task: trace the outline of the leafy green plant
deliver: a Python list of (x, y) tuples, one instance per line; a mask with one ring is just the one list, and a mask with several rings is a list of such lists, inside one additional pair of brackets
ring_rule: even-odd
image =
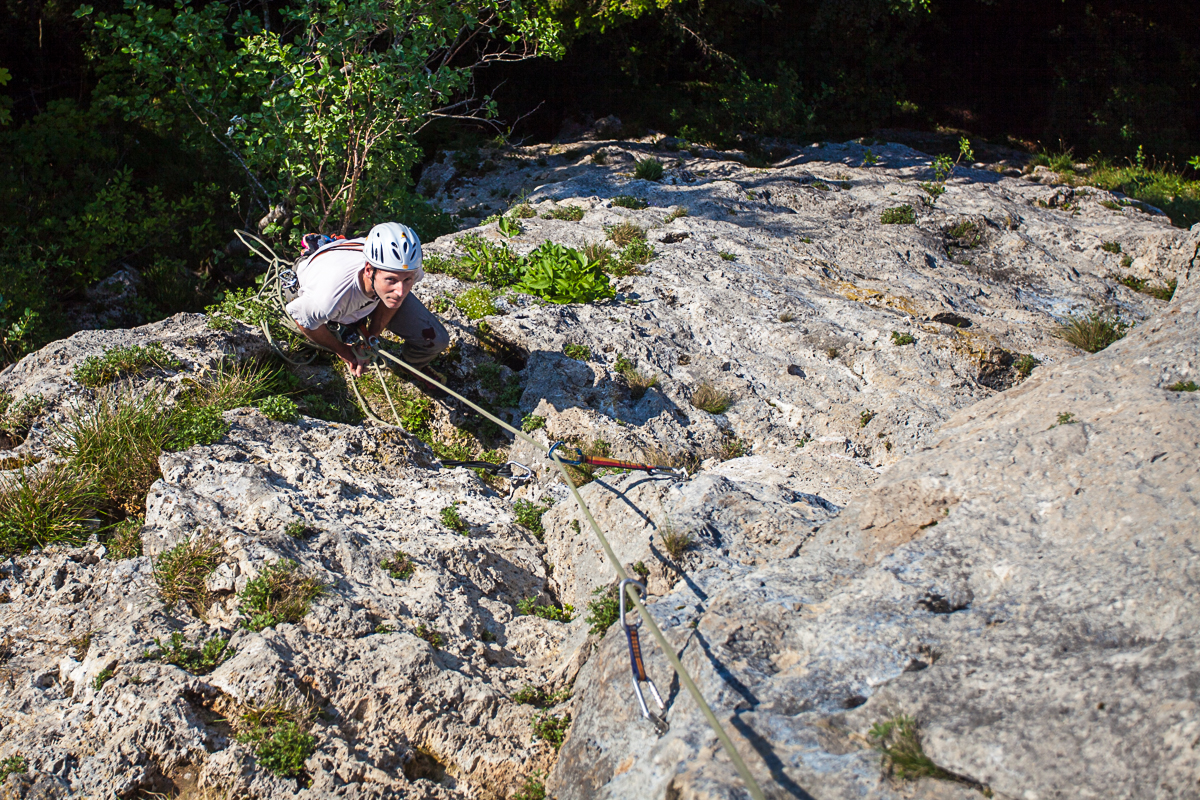
[(1070, 315), (1054, 331), (1054, 335), (1089, 353), (1099, 352), (1125, 336), (1129, 328), (1128, 324), (1112, 314), (1097, 311), (1082, 316)]
[(1196, 392), (1200, 387), (1195, 381), (1184, 381), (1180, 380), (1166, 387), (1167, 390), (1177, 392)]
[(613, 297), (615, 293), (607, 277), (596, 262), (589, 262), (583, 253), (548, 241), (527, 256), (521, 281), (516, 287), (520, 291), (532, 294), (554, 303), (586, 303)]
[(881, 214), (880, 220), (882, 224), (915, 224), (916, 220), (915, 213), (911, 205), (905, 204), (900, 206), (885, 209)]
[(315, 716), (315, 710), (306, 702), (285, 698), (277, 692), (262, 705), (249, 705), (237, 718), (235, 726), (237, 740), (252, 747), (258, 764), (271, 773), (281, 777), (297, 777), (303, 774), (304, 762), (315, 751), (316, 739), (308, 730)]
[(519, 614), (535, 616), (552, 621), (569, 622), (574, 618), (575, 608), (569, 604), (564, 604), (561, 608), (550, 605), (536, 605), (536, 598), (531, 597), (520, 600), (517, 606)]
[(676, 220), (682, 218), (686, 217), (690, 214), (688, 208), (680, 206), (673, 209), (664, 220), (663, 224), (667, 225)]
[(571, 723), (571, 718), (569, 714), (558, 716), (545, 713), (535, 714), (531, 722), (531, 727), (536, 738), (547, 742), (557, 751), (563, 743)]
[(532, 207), (527, 203), (520, 203), (511, 209), (509, 213), (514, 219), (526, 219), (535, 217), (536, 213)]
[(456, 296), (454, 303), (457, 308), (470, 320), (474, 321), (497, 313), (492, 292), (486, 288), (477, 286), (467, 290)]
[(21, 755), (17, 754), (6, 758), (0, 761), (0, 786), (4, 783), (9, 775), (16, 774), (25, 774), (28, 770), (27, 760)]
[(606, 228), (608, 237), (613, 243), (619, 247), (624, 247), (631, 244), (636, 241), (645, 239), (645, 229), (631, 222), (622, 222)]
[(536, 504), (531, 501), (523, 499), (516, 499), (513, 504), (516, 522), (527, 529), (541, 542), (544, 538), (545, 531), (542, 521), (542, 515), (552, 507), (549, 503), (544, 505)]
[(571, 694), (570, 688), (564, 688), (556, 692), (547, 692), (544, 688), (527, 685), (514, 693), (512, 698), (516, 703), (531, 705), (540, 708), (547, 708), (558, 704), (570, 698)]
[(566, 343), (563, 348), (564, 354), (569, 358), (580, 361), (588, 361), (591, 357), (591, 353), (590, 348), (585, 345), (570, 343)]
[(304, 572), (296, 562), (289, 559), (281, 559), (263, 568), (257, 577), (250, 580), (238, 596), (242, 626), (255, 632), (283, 623), (297, 623), (308, 613), (312, 600), (325, 591), (325, 586), (315, 577)]
[(525, 415), (522, 419), (521, 427), (523, 432), (527, 433), (531, 433), (536, 430), (544, 428), (546, 423), (546, 418), (541, 416), (530, 413)]
[(937, 200), (945, 191), (945, 187), (942, 183), (926, 182), (919, 183), (920, 188), (926, 192), (930, 199), (929, 201), (930, 205), (935, 204)]
[(223, 418), (221, 409), (213, 406), (203, 406), (183, 405), (171, 418), (173, 430), (170, 437), (166, 443), (166, 447), (173, 450), (182, 451), (196, 445), (211, 445), (219, 441), (229, 431), (229, 426)]
[(114, 668), (106, 667), (97, 674), (92, 683), (93, 688), (98, 692), (102, 689), (103, 685), (114, 676), (115, 672)]
[(648, 207), (648, 202), (644, 199), (626, 195), (620, 195), (613, 198), (611, 202), (614, 207), (620, 207), (633, 210), (640, 210)]
[(401, 551), (397, 550), (393, 555), (388, 558), (381, 561), (380, 566), (392, 578), (396, 580), (406, 580), (411, 577), (415, 572), (415, 564), (409, 555)]
[(923, 777), (942, 779), (952, 779), (953, 777), (935, 764), (924, 752), (920, 741), (917, 723), (912, 717), (901, 715), (890, 720), (874, 724), (867, 735), (875, 747), (883, 754), (885, 768), (902, 780), (916, 780)]
[(154, 342), (144, 346), (140, 345), (113, 348), (105, 351), (101, 356), (88, 356), (73, 372), (74, 379), (81, 384), (90, 388), (97, 388), (112, 382), (120, 378), (139, 374), (151, 368), (178, 370), (182, 367), (181, 362), (164, 348), (161, 343)]
[(635, 239), (623, 248), (617, 258), (610, 261), (606, 269), (608, 273), (616, 277), (624, 277), (642, 274), (640, 267), (646, 264), (656, 256), (654, 246), (644, 239)]
[(689, 399), (691, 404), (695, 407), (711, 414), (723, 414), (734, 404), (736, 397), (734, 393), (720, 390), (705, 381), (697, 387)]
[(916, 341), (914, 337), (907, 333), (901, 333), (897, 331), (892, 331), (891, 338), (893, 345), (898, 346), (904, 346), (913, 344)]
[(637, 160), (634, 172), (634, 178), (655, 182), (659, 181), (663, 177), (664, 171), (664, 167), (662, 163), (653, 157)]
[(1071, 412), (1060, 412), (1057, 416), (1055, 424), (1050, 427), (1054, 427), (1071, 424), (1075, 424), (1079, 422)]
[(522, 227), (516, 220), (511, 217), (505, 216), (501, 216), (498, 220), (497, 225), (498, 229), (502, 235), (510, 238), (519, 235), (522, 231)]
[(873, 420), (876, 415), (874, 411), (868, 410), (861, 412), (859, 422), (859, 427), (864, 428)]
[(1114, 254), (1118, 254), (1122, 252), (1122, 249), (1120, 243), (1115, 241), (1104, 241), (1101, 245), (1101, 249), (1106, 252)]
[(1040, 360), (1030, 354), (1022, 354), (1013, 364), (1014, 369), (1023, 377), (1028, 377), (1034, 369), (1041, 364)]
[(258, 408), (263, 415), (273, 420), (283, 422), (291, 422), (298, 418), (299, 410), (295, 402), (287, 397), (279, 395), (273, 395), (258, 401)]
[(541, 217), (545, 219), (552, 219), (575, 222), (582, 220), (585, 214), (584, 208), (573, 205), (564, 205), (552, 209)]
[(1132, 275), (1128, 275), (1118, 279), (1119, 283), (1137, 292), (1145, 294), (1167, 302), (1171, 301), (1177, 286), (1177, 280), (1173, 278), (1166, 281), (1164, 285), (1160, 286), (1153, 284), (1146, 280)]
[(215, 635), (207, 639), (202, 638), (193, 645), (179, 632), (172, 632), (165, 645), (157, 636), (154, 640), (155, 650), (145, 650), (143, 655), (146, 659), (176, 666), (197, 675), (209, 674), (222, 663), (236, 654), (236, 649), (229, 647), (229, 638)]
[(422, 621), (414, 630), (414, 634), (419, 638), (423, 639), (435, 650), (440, 649), (444, 643), (443, 635), (434, 628), (427, 626)]
[(144, 523), (144, 517), (128, 517), (117, 523), (100, 537), (105, 546), (105, 557), (111, 560), (121, 560), (142, 556), (143, 546), (140, 533)]
[(862, 165), (865, 167), (873, 166), (879, 163), (879, 157), (869, 148), (865, 151)]
[(206, 579), (218, 566), (223, 551), (220, 543), (211, 534), (203, 533), (182, 541), (160, 555), (153, 565), (153, 577), (159, 588), (162, 599), (169, 609), (180, 602), (187, 604), (197, 616), (202, 616), (207, 610), (210, 595), (206, 585)]
[(462, 518), (457, 507), (457, 502), (451, 505), (443, 508), (440, 512), (440, 519), (443, 525), (450, 530), (465, 536), (469, 534), (469, 526)]
[(589, 632), (594, 635), (604, 635), (611, 626), (618, 621), (619, 613), (619, 599), (616, 585), (598, 587), (591, 592), (595, 599), (588, 602), (587, 606), (589, 613), (585, 620), (590, 625)]

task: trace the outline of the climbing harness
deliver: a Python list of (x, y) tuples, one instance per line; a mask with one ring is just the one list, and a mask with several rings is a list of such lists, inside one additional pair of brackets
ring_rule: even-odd
[[(638, 589), (641, 596), (645, 596), (646, 590), (644, 585), (634, 580), (626, 579), (619, 583), (619, 617), (625, 633), (629, 649), (634, 692), (639, 704), (643, 717), (652, 723), (660, 735), (665, 734), (669, 727), (660, 715), (649, 710), (641, 688), (641, 683), (646, 682), (661, 712), (665, 712), (665, 704), (653, 681), (648, 676), (643, 659), (639, 634), (640, 621), (629, 624), (626, 614), (627, 585)], [(639, 596), (638, 603), (642, 602)]]
[[(380, 370), (380, 359), (386, 359), (440, 389), (523, 441), (545, 452), (557, 468), (590, 528), (600, 543), (619, 580), (621, 620), (630, 645), (634, 676), (635, 691), (644, 715), (653, 723), (660, 734), (665, 731), (666, 721), (649, 711), (640, 688), (642, 682), (648, 683), (661, 710), (665, 711), (665, 705), (653, 683), (647, 677), (636, 627), (629, 626), (625, 618), (625, 597), (629, 598), (645, 629), (649, 631), (720, 742), (754, 800), (765, 800), (764, 794), (720, 722), (641, 599), (646, 589), (639, 583), (631, 579), (579, 492), (565, 467), (585, 463), (596, 466), (643, 470), (651, 474), (687, 475), (685, 471), (583, 455), (576, 447), (575, 459), (564, 458), (558, 451), (565, 446), (561, 441), (549, 447), (394, 355), (381, 347), (378, 337), (364, 337), (356, 345), (377, 373), (397, 424), (400, 419)], [(237, 230), (237, 235), (250, 250), (268, 262), (268, 270), (258, 294), (259, 299), (272, 296), (279, 304), (280, 312), (286, 315), (281, 279), (290, 270), (283, 267), (284, 262), (259, 237)], [(264, 320), (262, 326), (269, 344), (286, 360), (295, 365), (311, 363), (319, 348), (311, 343), (314, 352), (303, 362), (293, 360), (283, 353), (271, 334), (268, 321)], [(368, 419), (387, 425), (369, 409), (353, 380), (349, 382)], [(265, 253), (256, 248), (247, 237), (262, 247)]]
[[(552, 445), (547, 455), (552, 461), (556, 456), (562, 463), (574, 466), (585, 464), (597, 467), (638, 471), (644, 471), (651, 475), (666, 475), (685, 481), (688, 477), (687, 469), (664, 466), (650, 465), (595, 456), (584, 455), (580, 449), (569, 447), (564, 441), (558, 441)], [(575, 459), (556, 453), (560, 448), (567, 450), (573, 449), (575, 453)]]

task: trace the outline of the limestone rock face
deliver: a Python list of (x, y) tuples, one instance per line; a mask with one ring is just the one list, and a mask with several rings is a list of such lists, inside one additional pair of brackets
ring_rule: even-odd
[[(510, 239), (488, 223), (471, 232), (524, 254), (548, 239), (575, 247), (607, 241), (619, 224), (642, 228), (655, 257), (615, 280), (616, 298), (599, 304), (556, 306), (501, 292), (484, 334), (451, 304), (443, 313), (458, 348), (444, 366), (452, 386), (491, 398), (516, 379), (522, 387), (503, 415), (528, 424), (538, 442), (686, 466), (687, 478), (602, 473), (580, 490), (626, 568), (644, 578), (652, 612), (770, 797), (1069, 797), (1190, 797), (1200, 788), (1196, 751), (1197, 394), (1165, 388), (1198, 378), (1200, 231), (1186, 232), (1112, 194), (959, 169), (935, 198), (929, 157), (898, 145), (874, 146), (880, 162), (868, 168), (858, 143), (794, 149), (771, 169), (753, 169), (716, 150), (662, 151), (651, 141), (596, 140), (514, 149), (495, 171), (435, 170), (426, 189), (452, 211), (522, 188), (534, 213)], [(510, 798), (537, 779), (557, 798), (739, 798), (747, 796), (716, 740), (654, 643), (644, 636), (649, 671), (668, 702), (663, 736), (638, 715), (620, 626), (590, 635), (615, 576), (564, 484), (538, 448), (516, 441), (506, 454), (537, 474), (511, 496), (464, 469), (446, 469), (417, 438), (394, 426), (272, 421), (249, 407), (224, 413), (230, 431), (215, 444), (164, 454), (146, 501), (142, 556), (113, 561), (98, 540), (79, 548), (52, 547), (0, 561), (0, 757), (26, 761), (0, 787), (1, 797), (133, 797), (149, 792), (257, 798)], [(161, 390), (168, 401), (221, 360), (265, 356), (268, 346), (251, 327), (214, 331), (196, 314), (128, 330), (84, 331), (30, 355), (0, 375), (0, 391), (45, 403), (26, 438), (4, 454), (0, 481), (54, 464), (58, 425), (96, 400), (72, 375), (86, 358), (115, 347), (160, 342), (181, 365), (131, 380), (129, 391)], [(231, 722), (281, 702), (309, 707), (315, 746), (298, 779), (273, 773)], [(324, 587), (303, 619), (253, 631), (239, 595), (283, 559)], [(872, 725), (904, 715), (916, 718), (925, 753), (944, 772), (909, 783), (888, 775), (869, 735)], [(217, 563), (195, 603), (164, 604), (156, 575), (172, 547), (207, 541)], [(1108, 310), (1137, 325), (1125, 340), (1088, 357), (1053, 334), (1064, 315)], [(148, 656), (175, 632), (191, 642), (222, 635), (235, 655), (205, 675)], [(573, 720), (560, 751), (533, 735), (540, 714)], [(1181, 284), (1170, 305), (1117, 282), (1128, 277)], [(514, 499), (546, 504), (543, 539), (520, 525)], [(466, 285), (432, 270), (419, 289), (427, 304)], [(667, 162), (661, 183), (633, 180), (629, 165), (653, 154)], [(446, 401), (433, 409), (437, 431), (469, 422), (465, 409)], [(531, 604), (575, 608), (569, 623), (520, 613)], [(458, 234), (426, 244), (429, 256), (461, 252)], [(516, 700), (528, 686), (553, 696), (546, 710)], [(886, 210), (908, 205), (915, 224), (882, 224)], [(727, 409), (695, 405), (707, 390), (725, 395)], [(382, 566), (399, 554), (412, 561), (411, 575)], [(584, 209), (581, 221), (553, 218), (567, 204)], [(442, 511), (453, 506), (466, 531), (451, 530)]]

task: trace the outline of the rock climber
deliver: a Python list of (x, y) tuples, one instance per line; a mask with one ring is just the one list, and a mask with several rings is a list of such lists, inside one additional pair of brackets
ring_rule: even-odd
[[(449, 345), (449, 336), (443, 325), (411, 291), (423, 279), (421, 243), (413, 229), (396, 222), (386, 222), (373, 226), (365, 238), (310, 241), (313, 235), (305, 236), (307, 245), (317, 245), (311, 254), (296, 266), (298, 288), (296, 297), (286, 304), (286, 309), (304, 336), (319, 345), (332, 351), (346, 363), (352, 375), (361, 376), (367, 364), (329, 328), (329, 323), (355, 327), (366, 318), (368, 337), (380, 334), (385, 328), (404, 340), (401, 358), (426, 376), (445, 381), (428, 365)], [(444, 396), (435, 386), (413, 376), (415, 383), (429, 395)]]

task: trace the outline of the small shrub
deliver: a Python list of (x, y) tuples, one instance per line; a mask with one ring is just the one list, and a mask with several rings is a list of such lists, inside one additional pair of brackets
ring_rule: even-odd
[(1177, 286), (1177, 280), (1172, 278), (1167, 281), (1164, 285), (1160, 286), (1152, 284), (1144, 279), (1130, 275), (1118, 279), (1119, 283), (1137, 292), (1145, 294), (1167, 302), (1171, 300)]
[(951, 775), (940, 768), (924, 753), (920, 740), (916, 721), (910, 717), (901, 715), (891, 720), (873, 725), (868, 735), (876, 749), (883, 754), (885, 767), (889, 773), (893, 773), (902, 780), (916, 780), (923, 777), (942, 779), (952, 779)]
[(870, 410), (861, 412), (859, 422), (860, 428), (863, 428), (872, 421), (875, 416), (876, 416), (874, 412)]
[(913, 336), (907, 333), (902, 333), (892, 330), (891, 337), (892, 345), (899, 346), (911, 345), (916, 341)]
[(288, 559), (282, 559), (267, 566), (257, 577), (249, 581), (238, 597), (242, 617), (241, 624), (249, 630), (258, 631), (283, 623), (298, 623), (308, 612), (312, 601), (324, 591), (325, 587), (317, 578), (304, 573), (296, 562)]
[(521, 427), (523, 432), (530, 433), (536, 430), (544, 428), (546, 423), (546, 418), (542, 416), (532, 414), (528, 414), (523, 417)]
[(141, 556), (143, 552), (143, 546), (141, 538), (141, 530), (145, 520), (141, 516), (128, 518), (112, 526), (101, 539), (106, 548), (105, 557), (111, 560), (122, 560)]
[(258, 402), (259, 411), (272, 420), (283, 422), (292, 422), (299, 416), (299, 410), (295, 402), (289, 398), (279, 395), (273, 395)]
[(692, 548), (696, 542), (694, 535), (689, 531), (675, 529), (669, 518), (664, 518), (659, 527), (659, 539), (665, 553), (673, 560), (678, 561), (686, 551)]
[(1101, 243), (1101, 249), (1106, 252), (1114, 254), (1118, 254), (1122, 252), (1122, 248), (1120, 243), (1115, 241), (1106, 241)]
[(717, 389), (710, 384), (706, 382), (699, 385), (692, 394), (690, 401), (693, 406), (711, 414), (721, 414), (727, 411), (733, 404), (736, 398), (732, 392), (725, 392)]
[(750, 452), (750, 448), (745, 441), (737, 437), (725, 437), (722, 441), (715, 455), (721, 461), (726, 461), (735, 458), (742, 457)]
[(528, 529), (540, 542), (544, 539), (545, 530), (542, 521), (542, 515), (551, 508), (551, 504), (539, 505), (527, 500), (519, 499), (513, 502), (516, 523)]
[(442, 524), (450, 530), (465, 536), (469, 534), (469, 526), (462, 518), (455, 503), (440, 510), (440, 519)]
[(509, 213), (513, 217), (517, 219), (526, 219), (535, 217), (536, 213), (532, 207), (527, 203), (522, 203), (513, 208)]
[(900, 206), (886, 209), (881, 213), (881, 224), (915, 224), (916, 218), (913, 208), (909, 205), (905, 204)]
[(435, 650), (440, 649), (444, 643), (443, 635), (435, 629), (427, 626), (422, 621), (414, 630), (414, 634), (428, 643)]
[(518, 612), (522, 615), (535, 616), (552, 621), (569, 622), (574, 618), (575, 608), (569, 604), (565, 604), (560, 608), (550, 605), (536, 605), (536, 598), (530, 597), (519, 602), (517, 606)]
[(219, 564), (222, 551), (220, 543), (211, 534), (202, 534), (180, 542), (158, 558), (153, 567), (153, 576), (159, 588), (162, 599), (169, 609), (181, 601), (187, 604), (197, 616), (202, 616), (207, 609), (210, 596), (205, 581)]
[(88, 356), (73, 372), (74, 379), (81, 384), (90, 388), (96, 388), (110, 383), (121, 377), (137, 375), (151, 368), (168, 369), (180, 369), (182, 365), (177, 358), (167, 351), (161, 343), (152, 343), (144, 346), (139, 345), (109, 349), (100, 356)]
[(611, 262), (608, 268), (609, 274), (619, 277), (624, 277), (642, 274), (640, 267), (648, 263), (656, 256), (655, 248), (646, 239), (636, 239), (623, 248), (617, 258)]
[(645, 229), (631, 222), (622, 222), (606, 228), (608, 237), (617, 247), (625, 247), (636, 241), (645, 239)]
[(305, 523), (300, 521), (295, 521), (288, 524), (284, 530), (284, 534), (292, 538), (300, 540), (309, 538), (319, 532)]
[(512, 218), (507, 216), (501, 216), (497, 221), (497, 226), (500, 233), (505, 236), (510, 238), (519, 235), (522, 231), (522, 227), (519, 222)]
[(114, 669), (106, 667), (97, 674), (92, 683), (93, 687), (97, 692), (101, 690), (102, 686), (115, 675)]
[(613, 297), (615, 293), (599, 263), (588, 259), (585, 253), (547, 241), (523, 259), (524, 271), (517, 289), (557, 304), (578, 303), (588, 303)]
[(213, 406), (189, 406), (177, 410), (173, 416), (173, 431), (165, 446), (169, 450), (182, 451), (196, 445), (212, 445), (219, 441), (229, 430), (229, 425), (223, 418), (221, 409)]
[(940, 196), (945, 193), (945, 187), (942, 183), (923, 182), (918, 185), (929, 195), (931, 205), (935, 203)]
[(545, 219), (552, 219), (575, 222), (582, 220), (585, 215), (585, 210), (581, 207), (573, 205), (566, 205), (557, 207), (541, 216)]
[(494, 304), (494, 295), (488, 288), (478, 286), (466, 290), (455, 297), (454, 304), (468, 319), (472, 321), (496, 314), (497, 310)]
[(664, 167), (662, 163), (653, 157), (644, 159), (638, 161), (635, 167), (634, 174), (634, 179), (641, 179), (654, 182), (661, 180), (664, 172)]
[(1094, 312), (1084, 316), (1068, 316), (1064, 322), (1054, 330), (1054, 335), (1089, 353), (1099, 352), (1125, 336), (1130, 327), (1113, 314)]
[(242, 713), (235, 724), (237, 741), (250, 745), (260, 766), (279, 777), (298, 777), (302, 775), (306, 759), (315, 751), (316, 738), (307, 731), (315, 716), (315, 711), (307, 703), (286, 700), (277, 694), (261, 706), (251, 706)]
[(465, 252), (458, 263), (460, 272), (455, 273), (455, 277), (471, 281), (483, 281), (493, 288), (500, 289), (515, 284), (520, 280), (521, 270), (521, 259), (504, 244), (490, 242), (477, 235), (467, 235), (456, 239), (455, 244)]
[(173, 632), (165, 645), (158, 637), (154, 641), (156, 650), (146, 650), (143, 656), (147, 659), (177, 666), (196, 675), (202, 675), (210, 673), (222, 663), (236, 654), (236, 649), (228, 646), (230, 639), (218, 636), (196, 642), (196, 646), (190, 645), (181, 633)]
[(1166, 387), (1167, 390), (1177, 392), (1196, 392), (1200, 387), (1195, 381), (1187, 381), (1185, 382), (1181, 380)]
[(1013, 364), (1014, 369), (1023, 377), (1028, 377), (1034, 369), (1041, 364), (1040, 360), (1030, 354), (1022, 354)]
[(564, 344), (563, 351), (566, 356), (574, 360), (581, 361), (588, 361), (591, 357), (591, 352), (588, 346), (572, 343)]
[(81, 481), (77, 475), (59, 465), (48, 465), (41, 468), (22, 468), (0, 476), (0, 555), (19, 555), (57, 542), (79, 547), (88, 540), (89, 526), (94, 517), (93, 508), (102, 497), (87, 480)]
[(531, 725), (535, 738), (545, 741), (551, 745), (557, 751), (563, 743), (571, 722), (570, 715), (557, 716), (545, 713), (541, 714), (535, 714), (531, 721)]
[(622, 355), (617, 358), (614, 369), (624, 378), (630, 389), (631, 398), (635, 401), (639, 400), (645, 395), (646, 391), (659, 383), (659, 376), (638, 371), (634, 362)]
[(626, 195), (622, 195), (612, 198), (612, 205), (616, 207), (620, 207), (633, 210), (640, 210), (648, 207), (648, 202), (644, 199)]
[(26, 759), (22, 756), (18, 754), (6, 758), (0, 761), (0, 786), (4, 783), (9, 775), (16, 774), (25, 774), (28, 770), (28, 765)]
[(648, 579), (650, 572), (648, 568), (643, 561), (639, 561), (632, 565), (632, 570), (639, 578), (643, 582)]
[(1070, 424), (1075, 424), (1079, 422), (1074, 416), (1074, 414), (1070, 412), (1060, 412), (1057, 416), (1055, 424), (1050, 427), (1055, 427)]
[(731, 252), (723, 251), (719, 251), (720, 258), (726, 261), (737, 261), (737, 256)]
[(393, 580), (406, 580), (411, 577), (415, 572), (415, 565), (410, 556), (402, 551), (397, 550), (392, 556), (379, 562), (381, 567)]
[(619, 611), (619, 600), (616, 585), (598, 587), (591, 593), (596, 599), (589, 601), (587, 605), (589, 613), (585, 620), (590, 625), (589, 630), (590, 634), (603, 636), (612, 625), (618, 621)]
[[(540, 779), (540, 773), (536, 773), (526, 777), (525, 782), (520, 791), (513, 795), (512, 800), (546, 800), (547, 797), (546, 790), (543, 783)], [(596, 163), (605, 163), (602, 161)]]

